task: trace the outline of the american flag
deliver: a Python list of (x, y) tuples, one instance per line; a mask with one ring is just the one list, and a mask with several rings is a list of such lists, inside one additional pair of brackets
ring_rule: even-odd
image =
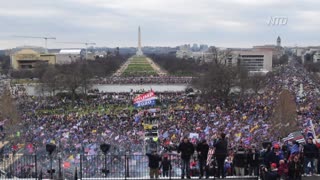
[(215, 151), (215, 149), (214, 148), (210, 148), (208, 152), (208, 154), (206, 164), (208, 167), (210, 165), (212, 161), (212, 157)]
[(308, 119), (306, 124), (305, 133), (307, 137), (308, 139), (308, 137), (312, 137), (314, 139), (316, 137), (315, 133), (314, 126), (311, 119)]
[(298, 131), (290, 133), (287, 137), (283, 138), (282, 140), (286, 142), (287, 141), (295, 141), (299, 143), (305, 143), (305, 139), (303, 135), (300, 131)]

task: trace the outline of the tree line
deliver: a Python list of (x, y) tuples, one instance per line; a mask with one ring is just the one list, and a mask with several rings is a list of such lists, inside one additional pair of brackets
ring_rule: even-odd
[(11, 77), (16, 79), (23, 78), (35, 78), (39, 80), (39, 85), (37, 88), (39, 92), (48, 92), (53, 95), (60, 91), (66, 92), (70, 95), (73, 100), (75, 99), (77, 94), (86, 94), (88, 90), (92, 85), (90, 80), (94, 78), (98, 78), (110, 76), (113, 73), (125, 62), (128, 57), (124, 56), (116, 55), (118, 56), (110, 56), (103, 58), (97, 58), (93, 61), (88, 61), (80, 60), (73, 62), (69, 64), (60, 64), (52, 65), (45, 63), (38, 63), (34, 69), (30, 70), (19, 70), (11, 72)]
[(229, 102), (232, 98), (232, 94), (240, 98), (244, 95), (247, 90), (251, 89), (255, 93), (264, 88), (266, 84), (267, 76), (263, 74), (249, 74), (249, 71), (243, 66), (239, 63), (236, 65), (227, 64), (227, 60), (231, 57), (231, 52), (227, 50), (220, 50), (214, 47), (210, 47), (209, 49), (212, 53), (211, 59), (208, 63), (204, 63), (206, 67), (204, 71), (195, 78), (192, 83), (192, 86), (201, 91), (201, 94), (204, 100), (208, 101), (212, 101), (214, 99), (219, 101), (223, 101), (226, 106), (228, 106)]
[(208, 69), (206, 65), (192, 59), (181, 59), (176, 57), (175, 54), (150, 54), (149, 57), (156, 63), (164, 69), (168, 71), (170, 75), (181, 76), (195, 76), (200, 74)]

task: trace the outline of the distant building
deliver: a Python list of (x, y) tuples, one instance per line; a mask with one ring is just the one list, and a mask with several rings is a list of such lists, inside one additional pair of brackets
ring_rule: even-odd
[(84, 58), (85, 54), (85, 50), (83, 49), (62, 49), (56, 54), (57, 60), (57, 64), (69, 64), (78, 60), (80, 60)]
[(11, 54), (10, 58), (11, 60), (11, 64), (12, 68), (16, 70), (21, 69), (34, 69), (37, 64), (41, 63), (56, 64), (56, 56), (53, 54), (42, 54), (32, 49), (24, 49), (17, 51), (12, 54)]
[(232, 50), (231, 53), (231, 57), (228, 58), (227, 63), (229, 65), (239, 65), (243, 67), (249, 71), (250, 72), (267, 72), (272, 71), (272, 52), (267, 50), (263, 50), (252, 49), (248, 50)]
[(280, 47), (281, 47), (281, 40), (280, 36), (278, 36), (277, 41), (277, 46)]
[(317, 51), (313, 56), (313, 62), (320, 62), (320, 51)]
[(176, 53), (176, 57), (179, 58), (187, 58), (185, 59), (189, 58), (192, 58), (193, 51), (192, 53), (190, 46), (191, 45), (184, 45), (180, 46), (178, 51)]
[(200, 45), (200, 48), (197, 44), (193, 44), (192, 48), (190, 45), (191, 44), (187, 44), (179, 46), (177, 51), (176, 52), (176, 57), (179, 58), (189, 59), (190, 58), (197, 60), (208, 61), (210, 61), (210, 57), (211, 53), (208, 52), (208, 46), (206, 45)]
[(279, 58), (285, 54), (285, 50), (284, 49), (281, 45), (281, 40), (280, 36), (278, 36), (276, 41), (276, 45), (267, 45), (257, 46), (253, 46), (253, 49), (264, 51), (271, 51), (272, 53), (273, 58)]
[(320, 47), (308, 47), (308, 49), (307, 47), (301, 56), (302, 62), (303, 63), (309, 63), (307, 62), (312, 63), (312, 62), (314, 63), (319, 61)]
[(307, 48), (303, 47), (295, 47), (293, 51), (296, 56), (300, 57), (304, 56), (303, 55), (307, 50)]

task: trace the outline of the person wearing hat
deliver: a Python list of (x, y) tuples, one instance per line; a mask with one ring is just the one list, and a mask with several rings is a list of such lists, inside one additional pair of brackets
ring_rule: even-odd
[(190, 161), (191, 157), (194, 153), (194, 147), (192, 143), (190, 142), (189, 141), (188, 137), (184, 137), (182, 142), (179, 144), (178, 149), (178, 153), (181, 153), (182, 166), (182, 170), (181, 179), (184, 179), (185, 174), (189, 180), (190, 178), (191, 180), (190, 173)]
[(200, 180), (203, 176), (205, 170), (207, 180), (209, 177), (208, 167), (206, 165), (207, 158), (208, 156), (209, 146), (206, 140), (204, 139), (203, 139), (197, 144), (197, 148), (196, 149), (198, 154), (198, 158), (199, 164), (200, 174), (199, 178)]
[(280, 146), (279, 144), (274, 144), (273, 149), (273, 150), (269, 152), (266, 156), (267, 160), (267, 164), (265, 164), (269, 169), (270, 165), (270, 164), (275, 163), (276, 163), (278, 167), (279, 165), (280, 160), (283, 160), (284, 158), (283, 152), (281, 151)]
[(267, 168), (264, 169), (266, 174), (265, 175), (265, 179), (268, 180), (278, 180), (280, 177), (278, 173), (277, 165), (276, 163), (272, 163), (270, 166), (270, 170), (269, 172)]

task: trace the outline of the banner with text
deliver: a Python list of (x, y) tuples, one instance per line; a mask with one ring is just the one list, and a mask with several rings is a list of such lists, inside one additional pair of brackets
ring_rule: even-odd
[(134, 106), (138, 108), (139, 107), (147, 106), (151, 106), (156, 104), (156, 101), (157, 97), (153, 91), (151, 91), (140, 95), (133, 99), (133, 102)]

